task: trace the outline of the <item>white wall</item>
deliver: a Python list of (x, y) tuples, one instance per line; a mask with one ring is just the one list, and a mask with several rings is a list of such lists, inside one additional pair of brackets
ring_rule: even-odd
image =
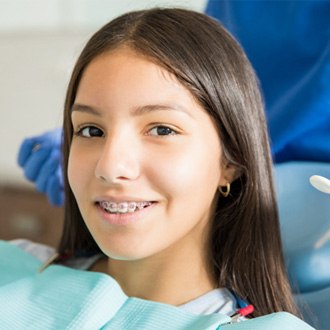
[(62, 109), (66, 87), (75, 60), (89, 36), (106, 22), (126, 11), (155, 6), (179, 6), (201, 11), (205, 8), (206, 0), (175, 1), (117, 0), (0, 0), (0, 148), (0, 183), (13, 183), (26, 184), (21, 171), (16, 164), (16, 158), (19, 145), (25, 137), (37, 134), (60, 125), (62, 120)]

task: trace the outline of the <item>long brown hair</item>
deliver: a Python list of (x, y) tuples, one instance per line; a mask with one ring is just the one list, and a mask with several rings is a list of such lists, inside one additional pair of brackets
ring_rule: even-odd
[(66, 177), (68, 159), (73, 132), (71, 121), (71, 110), (82, 74), (91, 61), (101, 54), (123, 45), (127, 46), (171, 72), (187, 88), (215, 121), (223, 148), (225, 159), (239, 169), (240, 176), (232, 185), (230, 196), (226, 198), (220, 198), (212, 223), (212, 232), (209, 241), (210, 262), (218, 285), (229, 288), (256, 306), (254, 316), (280, 311), (297, 312), (293, 301), (284, 266), (279, 229), (278, 214), (273, 186), (272, 167), (262, 101), (254, 72), (242, 49), (229, 33), (217, 22), (203, 14), (181, 9), (153, 9), (124, 14), (101, 28), (89, 41), (83, 50), (75, 66), (67, 92), (64, 117), (64, 138), (63, 153), (65, 177), (65, 225), (59, 251), (71, 250), (92, 253), (101, 252), (85, 225)]

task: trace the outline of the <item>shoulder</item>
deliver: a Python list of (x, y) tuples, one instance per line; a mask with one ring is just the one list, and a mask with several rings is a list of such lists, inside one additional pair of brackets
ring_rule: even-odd
[(36, 258), (41, 261), (44, 262), (50, 258), (56, 252), (55, 248), (39, 243), (34, 242), (26, 239), (17, 239), (9, 241), (10, 244), (14, 245), (35, 257)]
[[(26, 239), (18, 239), (9, 241), (10, 244), (14, 245), (28, 253), (44, 263), (45, 262), (56, 253), (56, 249), (52, 247), (39, 243), (34, 242)], [(97, 254), (89, 257), (79, 257), (67, 260), (61, 263), (64, 267), (65, 266), (76, 269), (85, 270), (89, 270), (94, 264), (96, 262), (103, 257), (103, 254)]]

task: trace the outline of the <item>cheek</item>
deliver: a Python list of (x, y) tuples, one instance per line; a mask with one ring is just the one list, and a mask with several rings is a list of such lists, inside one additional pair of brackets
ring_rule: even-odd
[(213, 153), (208, 153), (203, 145), (195, 145), (188, 148), (182, 148), (180, 152), (166, 155), (166, 157), (155, 160), (151, 166), (154, 177), (159, 187), (162, 187), (169, 197), (175, 197), (190, 198), (194, 194), (197, 199), (200, 195), (209, 196), (213, 199), (214, 192), (217, 189), (221, 174), (220, 165), (220, 149), (217, 153), (213, 148)]
[(90, 167), (87, 159), (81, 156), (84, 153), (80, 152), (74, 145), (71, 148), (69, 157), (68, 162), (68, 180), (71, 188), (76, 198), (79, 196), (79, 192), (83, 191), (84, 187), (86, 183), (86, 179), (90, 176), (88, 174), (90, 170), (89, 167)]
[(75, 196), (76, 194), (76, 183), (80, 182), (79, 181), (79, 175), (77, 175), (78, 173), (74, 170), (77, 168), (76, 163), (76, 159), (77, 158), (73, 157), (72, 151), (71, 149), (68, 161), (68, 172), (67, 172), (69, 184)]

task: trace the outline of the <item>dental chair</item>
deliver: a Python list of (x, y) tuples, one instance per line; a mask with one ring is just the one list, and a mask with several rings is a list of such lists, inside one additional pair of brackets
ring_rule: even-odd
[(330, 329), (330, 195), (322, 193), (310, 185), (309, 177), (316, 174), (330, 179), (330, 163), (304, 162), (291, 162), (275, 165), (276, 188), (278, 197), (281, 231), (287, 268), (290, 280), (296, 300), (306, 321), (318, 329)]

